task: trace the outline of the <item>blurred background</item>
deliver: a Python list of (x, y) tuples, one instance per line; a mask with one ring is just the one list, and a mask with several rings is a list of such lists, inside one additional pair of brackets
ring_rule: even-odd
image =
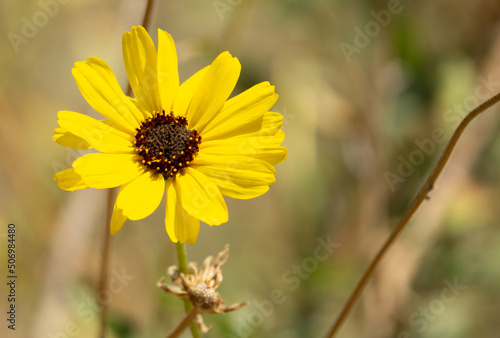
[[(492, 0), (377, 1), (314, 0), (263, 1), (253, 0), (187, 0), (156, 2), (149, 30), (156, 44), (158, 27), (172, 33), (177, 46), (181, 81), (209, 63), (223, 50), (229, 50), (242, 63), (242, 73), (235, 94), (263, 81), (270, 81), (281, 96), (273, 110), (283, 113), (288, 160), (277, 166), (276, 182), (264, 196), (248, 201), (226, 199), (230, 214), (229, 223), (211, 228), (203, 223), (197, 244), (187, 247), (188, 260), (201, 262), (207, 255), (216, 255), (229, 242), (231, 250), (219, 291), (229, 304), (249, 300), (253, 304), (229, 315), (204, 315), (205, 322), (214, 327), (207, 337), (324, 337), (364, 270), (417, 193), (459, 121), (472, 108), (500, 90), (500, 2)], [(83, 152), (63, 148), (51, 140), (59, 110), (71, 110), (98, 117), (80, 94), (71, 74), (73, 63), (94, 55), (108, 62), (125, 89), (126, 77), (121, 54), (121, 34), (141, 22), (146, 1), (49, 0), (11, 1), (0, 1), (0, 217), (1, 315), (0, 337), (96, 337), (99, 326), (96, 297), (106, 198), (105, 190), (61, 191), (53, 180), (54, 173), (69, 167)], [(337, 337), (500, 337), (498, 314), (500, 303), (500, 234), (497, 199), (500, 195), (500, 117), (497, 105), (472, 122), (434, 189), (386, 257)], [(181, 301), (158, 290), (156, 283), (176, 261), (175, 250), (164, 229), (164, 206), (143, 221), (129, 221), (111, 241), (110, 292), (98, 297), (109, 304), (108, 337), (164, 337), (184, 318)], [(7, 329), (7, 224), (17, 224), (17, 331)]]

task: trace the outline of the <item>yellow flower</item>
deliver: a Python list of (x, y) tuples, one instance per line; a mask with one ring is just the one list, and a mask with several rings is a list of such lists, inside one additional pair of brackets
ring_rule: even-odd
[(167, 199), (165, 217), (166, 230), (172, 241), (193, 244), (197, 241), (200, 220), (212, 226), (228, 222), (228, 210), (222, 195), (246, 200), (264, 194), (275, 180), (275, 170), (273, 166), (286, 158), (287, 150), (280, 145), (284, 139), (281, 114), (269, 111), (279, 97), (268, 82), (261, 83), (228, 100), (236, 84), (241, 68), (239, 61), (227, 52), (221, 53), (212, 64), (200, 70), (179, 86), (176, 48), (172, 38), (166, 31), (158, 30), (158, 54), (151, 39), (144, 27), (138, 26), (123, 35), (123, 54), (126, 71), (135, 99), (125, 95), (110, 67), (99, 58), (91, 57), (85, 62), (77, 62), (72, 72), (78, 87), (88, 103), (107, 119), (99, 120), (72, 111), (59, 111), (59, 128), (55, 129), (54, 141), (64, 146), (79, 149), (97, 149), (97, 153), (86, 154), (74, 161), (72, 167), (55, 174), (55, 179), (61, 189), (71, 191), (88, 188), (109, 188), (121, 186), (115, 203), (111, 224), (111, 233), (115, 234), (127, 219), (136, 220), (149, 216), (159, 205), (166, 190)]

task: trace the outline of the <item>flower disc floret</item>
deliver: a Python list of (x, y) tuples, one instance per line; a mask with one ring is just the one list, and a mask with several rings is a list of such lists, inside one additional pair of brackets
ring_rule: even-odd
[(142, 162), (149, 170), (163, 175), (165, 179), (178, 173), (181, 168), (186, 167), (197, 155), (201, 141), (201, 137), (196, 130), (187, 130), (188, 123), (186, 118), (181, 116), (175, 116), (171, 111), (168, 115), (163, 111), (142, 122), (141, 127), (136, 129), (135, 142), (135, 149), (142, 158)]

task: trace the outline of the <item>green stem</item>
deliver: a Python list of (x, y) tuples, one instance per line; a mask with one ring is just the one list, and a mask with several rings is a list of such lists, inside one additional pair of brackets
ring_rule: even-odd
[[(176, 248), (178, 263), (179, 271), (186, 275), (188, 272), (187, 260), (186, 256), (186, 252), (184, 244), (177, 242), (176, 244)], [(193, 338), (201, 338), (196, 324), (193, 320), (190, 325), (190, 328)], [(190, 313), (192, 309), (192, 306), (187, 298), (183, 298), (186, 315)]]
[(185, 275), (188, 273), (187, 262), (186, 252), (184, 244), (177, 242), (176, 245), (176, 250), (178, 262), (179, 271), (185, 274)]

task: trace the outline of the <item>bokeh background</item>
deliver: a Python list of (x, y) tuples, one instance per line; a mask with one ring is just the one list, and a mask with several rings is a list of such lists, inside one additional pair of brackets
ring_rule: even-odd
[[(219, 290), (228, 303), (252, 301), (245, 309), (223, 316), (206, 314), (204, 322), (214, 326), (208, 337), (324, 337), (367, 265), (416, 194), (461, 117), (474, 106), (500, 90), (500, 2), (493, 0), (421, 0), (417, 1), (305, 0), (271, 1), (245, 0), (157, 1), (149, 30), (156, 43), (157, 27), (171, 32), (177, 44), (181, 81), (210, 62), (223, 50), (228, 50), (242, 62), (242, 73), (235, 94), (268, 79), (281, 96), (274, 109), (284, 115), (285, 146), (290, 150), (287, 161), (277, 166), (277, 181), (264, 196), (248, 201), (226, 199), (230, 213), (229, 223), (214, 228), (203, 224), (197, 244), (187, 248), (189, 260), (200, 262), (231, 244), (231, 255), (224, 268), (224, 281)], [(87, 190), (70, 193), (60, 190), (52, 179), (55, 172), (68, 167), (82, 153), (64, 148), (51, 141), (59, 110), (72, 110), (98, 117), (81, 96), (70, 73), (73, 63), (95, 55), (109, 63), (125, 89), (126, 77), (121, 54), (121, 34), (141, 22), (146, 1), (48, 0), (12, 1), (0, 1), (0, 272), (0, 337), (96, 337), (99, 325), (95, 304), (107, 191)], [(465, 133), (437, 185), (383, 262), (337, 337), (500, 337), (500, 232), (497, 200), (500, 196), (500, 108), (494, 107), (475, 120)], [(156, 282), (176, 260), (174, 246), (169, 240), (163, 226), (164, 211), (162, 206), (149, 219), (127, 223), (112, 241), (110, 268), (113, 292), (100, 297), (110, 305), (108, 337), (164, 337), (183, 317), (181, 301), (158, 290)], [(7, 330), (7, 224), (17, 225), (17, 331)]]

